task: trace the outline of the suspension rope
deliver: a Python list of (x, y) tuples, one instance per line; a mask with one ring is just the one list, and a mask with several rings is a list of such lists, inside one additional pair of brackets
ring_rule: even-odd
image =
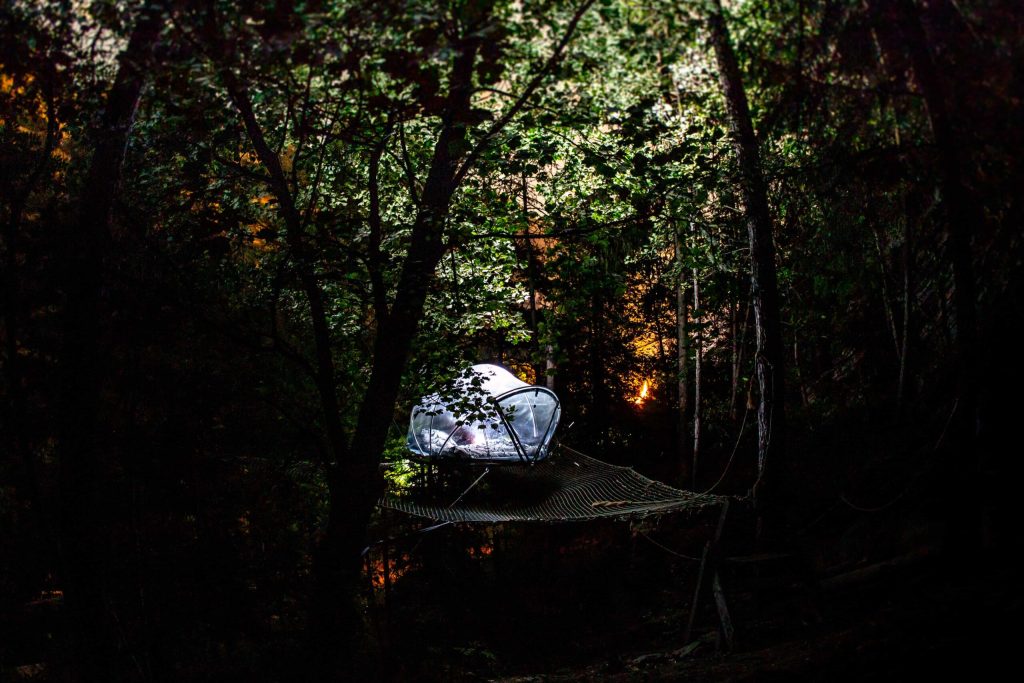
[(729, 459), (719, 479), (709, 488), (702, 493), (706, 494), (710, 494), (721, 484), (729, 470), (733, 462), (742, 438), (746, 424), (748, 415), (750, 411), (749, 407), (745, 407), (744, 413), (737, 439)]
[(660, 543), (649, 536), (643, 531), (639, 529), (634, 529), (638, 534), (655, 546), (668, 553), (679, 558), (689, 561), (700, 562), (701, 559), (680, 553)]

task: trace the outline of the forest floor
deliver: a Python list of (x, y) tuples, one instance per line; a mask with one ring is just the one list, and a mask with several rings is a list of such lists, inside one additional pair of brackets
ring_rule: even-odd
[[(721, 565), (721, 581), (736, 632), (732, 651), (724, 652), (714, 600), (705, 582), (691, 642), (683, 640), (696, 578), (696, 565), (641, 541), (630, 551), (618, 528), (548, 531), (545, 539), (537, 529), (496, 544), (484, 563), (452, 565), (453, 548), (467, 539), (456, 534), (421, 546), (420, 552), (433, 548), (439, 558), (398, 582), (393, 593), (383, 675), (388, 680), (495, 681), (502, 683), (550, 683), (574, 681), (775, 681), (911, 680), (924, 675), (994, 677), (1014, 658), (1024, 617), (1024, 598), (1012, 552), (996, 551), (955, 563), (939, 558), (927, 544), (907, 555), (848, 563), (837, 573), (811, 569), (804, 555), (754, 562), (728, 561)], [(516, 547), (533, 545), (532, 559), (514, 557)], [(657, 532), (667, 541), (671, 530), (664, 525)], [(686, 549), (681, 536), (671, 545)]]
[[(1019, 574), (1002, 563), (976, 563), (971, 576), (955, 575), (941, 563), (928, 561), (841, 589), (780, 591), (774, 598), (747, 594), (734, 595), (733, 615), (737, 618), (735, 650), (727, 654), (717, 652), (715, 629), (707, 630), (695, 645), (643, 649), (643, 643), (622, 641), (622, 650), (580, 666), (569, 666), (543, 672), (519, 673), (487, 678), (505, 683), (584, 681), (684, 680), (713, 681), (822, 681), (909, 680), (928, 675), (963, 675), (980, 681), (1001, 674), (1014, 656), (1022, 621), (1022, 599), (1018, 584)], [(711, 613), (704, 615), (706, 623), (714, 617)]]

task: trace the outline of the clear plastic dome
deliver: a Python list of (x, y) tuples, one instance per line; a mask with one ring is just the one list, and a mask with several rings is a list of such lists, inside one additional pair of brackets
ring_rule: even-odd
[(481, 461), (534, 462), (548, 457), (550, 443), (560, 418), (560, 406), (557, 396), (547, 388), (526, 384), (498, 365), (478, 364), (469, 369), (445, 391), (425, 396), (412, 412), (407, 440), (409, 450), (416, 455), (434, 458), (454, 457)]

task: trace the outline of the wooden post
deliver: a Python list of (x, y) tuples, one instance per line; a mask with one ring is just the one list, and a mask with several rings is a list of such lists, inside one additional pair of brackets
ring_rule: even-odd
[(711, 544), (709, 541), (705, 545), (699, 567), (697, 579), (687, 624), (683, 637), (684, 645), (690, 642), (699, 602), (700, 591)]
[(712, 586), (713, 594), (720, 622), (724, 645), (725, 652), (732, 651), (734, 639), (734, 630), (721, 584), (719, 572), (716, 570), (713, 575)]
[(705, 544), (699, 569), (693, 598), (686, 628), (684, 632), (684, 645), (690, 643), (699, 603), (699, 599), (705, 573), (711, 573), (714, 578), (714, 584), (713, 591), (718, 609), (723, 631), (726, 635), (727, 647), (731, 647), (733, 630), (716, 568), (718, 551), (717, 547), (721, 538), (729, 507), (729, 502), (727, 498), (723, 503), (716, 530), (712, 539)]

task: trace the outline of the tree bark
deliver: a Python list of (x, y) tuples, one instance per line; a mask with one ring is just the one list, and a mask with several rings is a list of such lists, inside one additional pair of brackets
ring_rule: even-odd
[(729, 410), (729, 416), (731, 420), (735, 420), (736, 416), (736, 408), (735, 403), (738, 387), (738, 346), (739, 324), (739, 301), (730, 296), (729, 307), (730, 322), (729, 327), (730, 359), (730, 387)]
[(902, 255), (903, 278), (902, 313), (902, 330), (900, 360), (897, 389), (897, 415), (902, 416), (906, 404), (909, 375), (911, 368), (910, 358), (911, 344), (910, 339), (914, 328), (912, 322), (914, 310), (913, 305), (915, 293), (915, 286), (913, 276), (914, 269), (913, 218), (909, 210), (905, 210), (904, 238), (901, 251)]
[(964, 182), (962, 170), (966, 165), (961, 153), (963, 145), (956, 131), (945, 87), (930, 49), (917, 6), (912, 0), (895, 0), (891, 2), (869, 0), (869, 8), (879, 27), (882, 67), (893, 69), (900, 61), (901, 51), (905, 49), (914, 73), (914, 79), (926, 106), (937, 159), (940, 192), (946, 215), (947, 237), (946, 256), (951, 268), (954, 284), (953, 304), (958, 372), (958, 414), (963, 417), (962, 428), (972, 435), (976, 429), (977, 395), (976, 379), (977, 349), (976, 283), (970, 239), (972, 229), (984, 222)]
[(961, 154), (963, 145), (956, 132), (944, 85), (930, 50), (917, 7), (911, 0), (900, 0), (893, 4), (900, 13), (900, 30), (910, 55), (915, 77), (926, 105), (938, 159), (939, 186), (946, 215), (947, 239), (946, 254), (951, 266), (954, 288), (954, 316), (957, 365), (957, 410), (951, 429), (951, 448), (946, 457), (944, 481), (947, 493), (961, 495), (963, 504), (959, 510), (948, 510), (947, 543), (955, 562), (963, 562), (980, 547), (982, 530), (979, 463), (975, 440), (979, 427), (977, 373), (977, 335), (976, 286), (971, 245), (971, 232), (981, 226), (983, 219), (971, 198), (962, 173), (966, 163)]
[(918, 89), (925, 103), (937, 159), (938, 183), (946, 220), (946, 254), (953, 276), (953, 316), (957, 370), (957, 395), (946, 458), (944, 484), (948, 494), (959, 494), (964, 504), (948, 518), (949, 545), (955, 558), (970, 556), (980, 543), (979, 464), (974, 440), (979, 428), (977, 373), (977, 295), (970, 233), (984, 221), (972, 199), (962, 172), (967, 163), (962, 157), (963, 144), (956, 130), (945, 87), (928, 43), (917, 5), (911, 0), (896, 0), (889, 2), (870, 0), (868, 7), (878, 24), (884, 65), (898, 63), (902, 49), (906, 50)]
[(738, 297), (735, 308), (737, 312), (742, 311), (741, 319), (737, 318), (738, 330), (734, 327), (732, 343), (732, 383), (730, 397), (730, 417), (734, 422), (738, 417), (738, 410), (737, 401), (739, 397), (739, 381), (743, 365), (750, 317), (750, 304), (748, 299), (742, 308)]
[(472, 76), (479, 40), (464, 40), (453, 63), (447, 104), (429, 173), (423, 188), (420, 207), (411, 232), (410, 242), (390, 312), (379, 324), (375, 337), (371, 375), (360, 407), (347, 461), (334, 472), (328, 520), (317, 560), (319, 618), (315, 620), (326, 634), (338, 631), (346, 646), (354, 646), (359, 627), (352, 599), (358, 581), (359, 561), (370, 516), (384, 487), (377, 468), (392, 419), (402, 376), (435, 271), (445, 250), (443, 240), (446, 218), (456, 187), (455, 177), (466, 141), (466, 123), (472, 92)]
[[(367, 524), (384, 486), (378, 468), (392, 419), (402, 377), (438, 264), (445, 251), (445, 228), (455, 190), (488, 144), (525, 105), (528, 98), (558, 63), (583, 14), (595, 0), (586, 0), (578, 9), (544, 67), (533, 78), (513, 106), (487, 130), (470, 152), (467, 131), (469, 125), (475, 61), (482, 39), (475, 30), (491, 19), (482, 11), (467, 28), (465, 37), (454, 39), (454, 53), (444, 111), (428, 174), (419, 197), (406, 253), (389, 311), (377, 304), (378, 317), (373, 346), (370, 376), (358, 410), (356, 424), (349, 440), (339, 432), (330, 436), (335, 460), (326, 467), (329, 499), (328, 519), (314, 558), (315, 589), (310, 625), (321, 666), (336, 671), (340, 665), (351, 676), (362, 619), (356, 609), (361, 553), (365, 545)], [(229, 69), (223, 70), (224, 78), (264, 166), (270, 174), (270, 184), (280, 201), (289, 249), (300, 264), (299, 274), (314, 325), (317, 358), (315, 378), (328, 431), (334, 430), (338, 415), (336, 383), (321, 290), (317, 282), (299, 216), (276, 154), (267, 147), (246, 96)], [(410, 177), (410, 189), (415, 188), (414, 178)]]
[(683, 260), (683, 244), (678, 232), (675, 237), (675, 253), (678, 278), (676, 296), (676, 330), (677, 352), (677, 415), (678, 453), (681, 473), (685, 482), (685, 472), (689, 458), (689, 441), (686, 428), (689, 412), (688, 347), (687, 321), (688, 313), (688, 303), (687, 280)]
[[(349, 490), (362, 491), (371, 487), (372, 478), (362, 470), (347, 472), (351, 460), (348, 437), (342, 424), (337, 387), (337, 378), (324, 293), (317, 277), (313, 253), (306, 241), (305, 226), (279, 156), (270, 146), (253, 109), (248, 89), (227, 67), (223, 72), (223, 79), (230, 98), (238, 111), (257, 156), (269, 175), (270, 188), (277, 200), (280, 215), (285, 227), (286, 242), (296, 263), (296, 272), (306, 300), (312, 326), (314, 354), (312, 376), (318, 395), (322, 422), (330, 452), (324, 465), (330, 508), (326, 530), (313, 554), (315, 591), (310, 612), (313, 649), (323, 670), (335, 669), (338, 644), (334, 639), (341, 639), (345, 652), (355, 652), (359, 618), (355, 606), (355, 590), (358, 579), (358, 552), (343, 553), (336, 540), (340, 534), (337, 508), (343, 507), (350, 496)], [(338, 572), (345, 559), (352, 559), (355, 565), (350, 571)], [(375, 292), (375, 309), (378, 315), (382, 314), (379, 295)]]
[(725, 101), (733, 147), (737, 156), (740, 188), (749, 241), (752, 291), (756, 338), (756, 371), (760, 392), (758, 408), (758, 475), (753, 490), (760, 532), (764, 532), (778, 509), (776, 490), (789, 467), (784, 454), (785, 423), (784, 378), (785, 370), (773, 229), (757, 141), (742, 78), (719, 0), (712, 0), (708, 20), (710, 39), (717, 60), (720, 84)]
[(698, 465), (702, 432), (701, 415), (701, 388), (703, 357), (702, 336), (700, 325), (702, 321), (702, 316), (700, 312), (700, 294), (697, 268), (693, 268), (693, 302), (695, 323), (694, 340), (695, 351), (694, 358), (694, 390), (693, 423), (692, 485), (694, 490), (697, 490), (697, 483)]
[(607, 433), (608, 400), (605, 386), (604, 345), (604, 318), (605, 306), (603, 292), (597, 289), (591, 295), (589, 354), (589, 372), (591, 383), (591, 411), (590, 418), (591, 428), (596, 438), (596, 446), (602, 447)]
[[(534, 369), (534, 383), (540, 383), (541, 372), (546, 370), (546, 366), (541, 366), (541, 357), (538, 333), (539, 333), (536, 293), (538, 264), (533, 242), (530, 238), (529, 193), (528, 178), (524, 171), (522, 175), (522, 207), (527, 239), (524, 240), (527, 260), (527, 269), (529, 316), (529, 324), (531, 332), (531, 345), (532, 365)], [(545, 353), (545, 361), (550, 358)]]
[(553, 344), (549, 343), (545, 345), (545, 353), (546, 357), (545, 364), (545, 384), (548, 389), (554, 391), (556, 386), (556, 364), (554, 348)]
[(874, 240), (879, 261), (880, 271), (880, 281), (883, 306), (886, 320), (898, 360), (901, 352), (900, 336), (898, 331), (892, 298), (889, 289), (889, 282), (891, 275), (888, 265), (889, 251), (888, 245), (883, 246), (882, 240), (878, 226), (874, 226)]
[(939, 163), (941, 197), (946, 209), (948, 240), (946, 253), (952, 269), (954, 285), (954, 305), (958, 366), (958, 391), (966, 438), (972, 438), (977, 427), (977, 388), (976, 383), (977, 341), (976, 287), (970, 233), (983, 222), (966, 186), (961, 170), (966, 165), (961, 157), (962, 144), (955, 130), (944, 86), (930, 51), (917, 8), (911, 0), (900, 0), (892, 5), (900, 12), (900, 29), (909, 53), (917, 82), (926, 104)]
[(100, 485), (105, 464), (100, 457), (99, 405), (104, 361), (100, 346), (104, 260), (111, 238), (111, 214), (121, 177), (128, 142), (152, 58), (152, 52), (164, 20), (162, 3), (150, 3), (142, 8), (124, 51), (119, 56), (117, 75), (109, 91), (100, 121), (90, 134), (93, 150), (82, 189), (76, 222), (67, 242), (69, 257), (66, 264), (63, 346), (60, 353), (61, 391), (57, 414), (60, 503), (59, 523), (65, 598), (73, 633), (75, 669), (81, 680), (99, 680), (115, 655), (114, 630), (103, 579), (107, 543)]

